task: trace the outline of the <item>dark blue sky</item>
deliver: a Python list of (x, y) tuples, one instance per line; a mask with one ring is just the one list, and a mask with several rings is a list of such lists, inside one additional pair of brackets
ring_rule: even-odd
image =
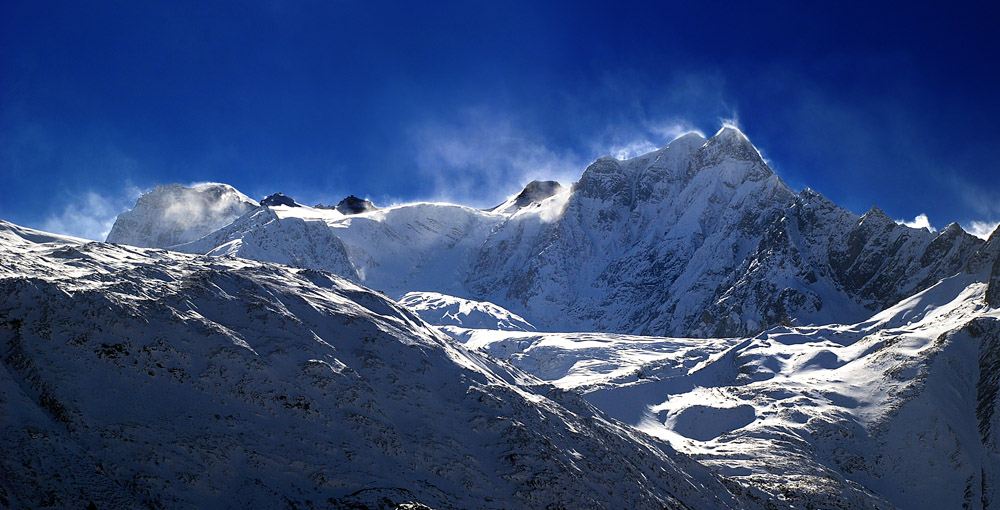
[(452, 3), (298, 2), (7, 2), (0, 9), (0, 218), (31, 226), (96, 237), (140, 192), (160, 183), (226, 182), (257, 198), (280, 190), (304, 203), (333, 202), (352, 192), (383, 204), (421, 199), (445, 199), (476, 206), (494, 205), (532, 178), (551, 177), (570, 183), (599, 154), (632, 153), (664, 144), (683, 130), (696, 129), (711, 136), (725, 119), (734, 119), (792, 188), (812, 187), (858, 214), (875, 204), (900, 220), (927, 213), (932, 226), (1000, 220), (999, 46), (994, 33), (997, 13), (958, 4), (801, 7), (800, 3), (467, 2)]

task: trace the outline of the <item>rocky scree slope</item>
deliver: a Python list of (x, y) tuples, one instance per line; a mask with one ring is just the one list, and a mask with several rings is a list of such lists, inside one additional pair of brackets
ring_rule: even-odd
[(300, 508), (543, 508), (555, 503), (577, 508), (743, 508), (754, 503), (732, 495), (708, 470), (663, 443), (609, 419), (575, 395), (561, 392), (508, 365), (470, 351), (383, 296), (325, 272), (231, 258), (197, 256), (60, 237), (0, 222), (0, 452), (0, 504), (5, 507), (242, 508), (249, 506)]

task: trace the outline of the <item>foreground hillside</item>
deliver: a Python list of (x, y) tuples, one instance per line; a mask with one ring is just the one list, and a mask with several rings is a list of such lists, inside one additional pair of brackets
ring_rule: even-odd
[(706, 468), (662, 442), (606, 417), (574, 394), (562, 392), (508, 365), (464, 348), (387, 298), (327, 273), (230, 258), (200, 257), (152, 249), (124, 247), (60, 237), (0, 222), (0, 506), (18, 508), (427, 508), (547, 508), (553, 503), (569, 508), (744, 508), (753, 503), (732, 495)]

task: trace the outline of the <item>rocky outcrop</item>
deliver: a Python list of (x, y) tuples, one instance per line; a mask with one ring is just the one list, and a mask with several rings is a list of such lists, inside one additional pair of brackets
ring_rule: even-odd
[(340, 201), (336, 206), (335, 209), (345, 215), (358, 214), (379, 209), (370, 200), (359, 198), (353, 195), (349, 195), (349, 196)]
[(299, 207), (300, 205), (291, 198), (279, 192), (268, 196), (260, 201), (260, 205), (266, 207), (280, 206)]
[(527, 184), (523, 190), (517, 195), (511, 199), (491, 209), (489, 211), (511, 214), (532, 205), (540, 204), (544, 200), (553, 196), (565, 189), (561, 184), (556, 181), (541, 181), (535, 180)]

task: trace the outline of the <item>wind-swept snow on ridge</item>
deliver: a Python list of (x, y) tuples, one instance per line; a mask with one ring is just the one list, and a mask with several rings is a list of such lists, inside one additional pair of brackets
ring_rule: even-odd
[(988, 306), (985, 296), (992, 285), (1000, 286), (1000, 234), (995, 234), (963, 271), (857, 324), (773, 329), (753, 338), (693, 340), (594, 334), (523, 333), (445, 328), (452, 335), (565, 388), (584, 391), (585, 398), (613, 416), (671, 442), (677, 448), (739, 480), (797, 505), (827, 508), (994, 508), (1000, 501), (997, 479), (1000, 468), (998, 380), (1000, 376), (1000, 308)]
[(709, 139), (690, 132), (654, 152), (623, 161), (604, 156), (589, 166), (570, 190), (535, 181), (494, 211), (483, 211), (457, 205), (417, 203), (346, 215), (331, 209), (279, 206), (255, 209), (228, 225), (187, 244), (157, 246), (201, 254), (224, 254), (331, 271), (397, 298), (410, 291), (437, 292), (463, 299), (495, 303), (545, 331), (602, 331), (620, 333), (707, 337), (751, 335), (778, 324), (800, 325), (858, 321), (960, 270), (982, 241), (954, 224), (938, 233), (898, 225), (876, 207), (859, 218), (814, 191), (793, 192), (769, 167), (743, 133), (728, 126)]
[(107, 237), (108, 242), (145, 247), (166, 247), (195, 240), (230, 223), (243, 214), (257, 207), (257, 202), (228, 185), (215, 183), (205, 183), (188, 188), (178, 185), (159, 186), (140, 198), (133, 209), (119, 215)]
[(224, 257), (206, 257), (91, 242), (43, 233), (0, 221), (0, 452), (0, 496), (5, 506), (38, 508), (261, 507), (384, 508), (408, 503), (440, 508), (542, 508), (555, 502), (570, 508), (744, 508), (754, 503), (733, 497), (705, 468), (661, 442), (607, 418), (573, 394), (559, 391), (508, 365), (468, 350), (386, 298), (328, 273)]

